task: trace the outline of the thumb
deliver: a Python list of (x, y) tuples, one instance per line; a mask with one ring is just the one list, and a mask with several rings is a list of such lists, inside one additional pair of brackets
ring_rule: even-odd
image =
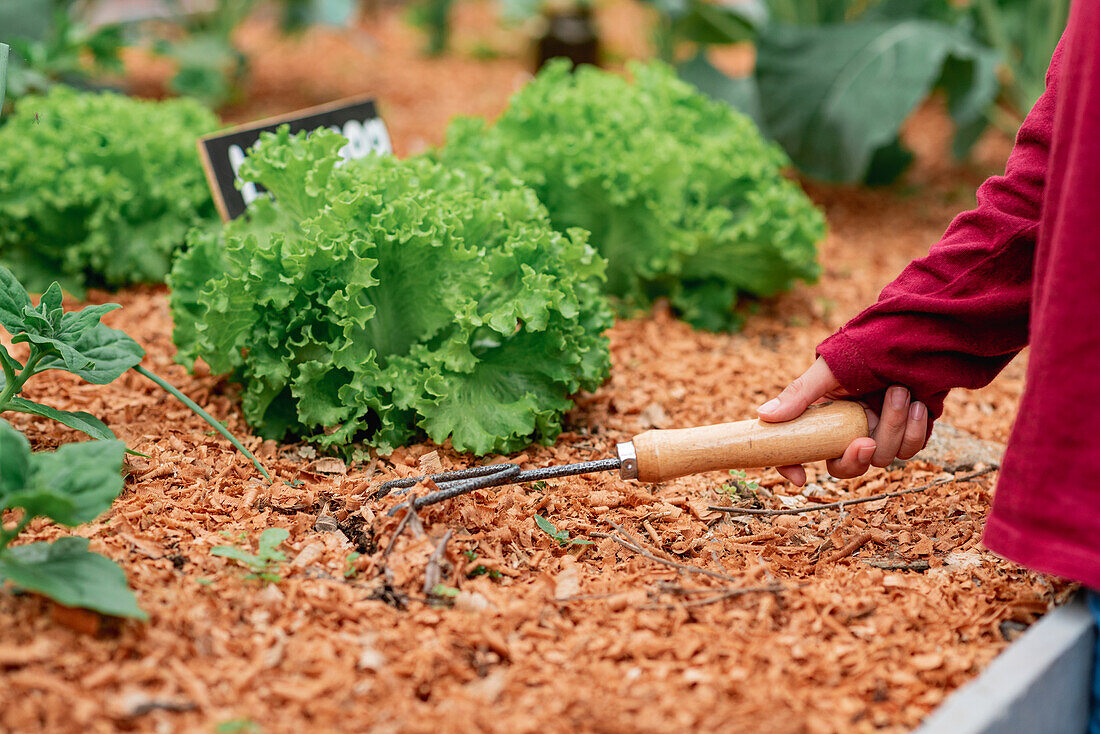
[(761, 419), (767, 422), (780, 422), (794, 419), (803, 413), (808, 406), (838, 388), (839, 384), (824, 360), (819, 357), (809, 369), (791, 383), (775, 398), (758, 407), (758, 413)]

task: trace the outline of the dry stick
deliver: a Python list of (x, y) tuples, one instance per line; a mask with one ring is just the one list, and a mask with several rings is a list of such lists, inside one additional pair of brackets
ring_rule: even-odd
[(384, 559), (391, 553), (395, 545), (396, 541), (412, 517), (416, 515), (415, 505), (416, 495), (414, 491), (409, 491), (408, 496), (406, 512), (402, 517), (397, 526), (391, 539), (383, 552), (382, 557)]
[(897, 562), (875, 559), (866, 559), (861, 562), (873, 567), (885, 570), (901, 570), (921, 572), (929, 570), (930, 566), (929, 562), (925, 560), (919, 560), (911, 562)]
[[(726, 581), (736, 583), (737, 579), (725, 574), (659, 557), (632, 541), (628, 541), (615, 535), (598, 532), (590, 532), (589, 535), (610, 539), (627, 549), (639, 554), (648, 559), (686, 572), (704, 575)], [(629, 537), (625, 531), (619, 530)]]
[(824, 504), (781, 509), (760, 509), (710, 505), (707, 510), (745, 515), (768, 516), (791, 515), (823, 510), (833, 509), (921, 492), (936, 486), (949, 483), (969, 481), (994, 471), (997, 467), (989, 467), (961, 477), (942, 478), (921, 486), (859, 498), (850, 499)]
[(440, 583), (442, 578), (441, 563), (448, 543), (451, 538), (453, 533), (453, 529), (448, 529), (439, 542), (429, 559), (425, 572), (425, 581), (423, 587), (423, 592), (426, 596), (431, 594), (436, 585)]

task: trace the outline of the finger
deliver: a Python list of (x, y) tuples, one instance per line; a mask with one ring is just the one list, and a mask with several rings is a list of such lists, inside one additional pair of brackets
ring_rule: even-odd
[(892, 386), (887, 390), (880, 417), (880, 421), (874, 433), (877, 448), (870, 463), (878, 467), (888, 466), (897, 456), (904, 436), (907, 423), (910, 397), (907, 389), (902, 386)]
[(761, 419), (768, 422), (780, 422), (794, 419), (803, 413), (808, 406), (831, 391), (838, 388), (839, 384), (824, 359), (818, 358), (809, 369), (791, 383), (776, 397), (760, 406), (757, 411)]
[(803, 466), (799, 465), (786, 466), (776, 467), (777, 471), (795, 485), (800, 487), (805, 485), (807, 480), (807, 475)]
[(927, 408), (923, 403), (916, 401), (911, 403), (908, 413), (908, 418), (903, 438), (897, 454), (898, 459), (909, 460), (924, 447), (927, 437)]
[(876, 450), (876, 444), (873, 438), (859, 438), (852, 442), (845, 451), (842, 457), (828, 461), (827, 465), (830, 475), (837, 478), (849, 478), (861, 475), (868, 470), (872, 458)]

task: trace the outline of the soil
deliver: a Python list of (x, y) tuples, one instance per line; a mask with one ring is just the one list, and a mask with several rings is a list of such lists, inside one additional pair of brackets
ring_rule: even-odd
[[(143, 458), (131, 457), (124, 494), (100, 520), (74, 530), (123, 566), (150, 621), (111, 623), (34, 597), (0, 593), (0, 729), (7, 731), (723, 731), (773, 733), (907, 732), (955, 688), (978, 674), (1017, 631), (1066, 595), (1068, 584), (1020, 568), (985, 551), (979, 541), (996, 474), (951, 481), (905, 497), (790, 516), (727, 516), (707, 510), (712, 503), (776, 509), (916, 487), (950, 475), (920, 460), (836, 482), (815, 466), (805, 493), (769, 470), (748, 473), (759, 488), (730, 487), (733, 478), (711, 473), (647, 487), (606, 474), (486, 490), (419, 511), (422, 533), (384, 514), (398, 499), (372, 500), (376, 485), (438, 460), (445, 469), (470, 466), (471, 458), (425, 443), (347, 465), (310, 449), (251, 438), (228, 381), (174, 365), (166, 293), (161, 287), (89, 296), (124, 305), (104, 320), (132, 335), (149, 351), (145, 363), (229, 424), (272, 471), (271, 485), (204, 423), (135, 372), (101, 388), (62, 374), (30, 382), (28, 398), (101, 416)], [(1011, 141), (990, 134), (966, 165), (947, 159), (949, 124), (936, 101), (915, 114), (904, 135), (919, 157), (903, 182), (883, 191), (806, 185), (829, 220), (821, 281), (760, 305), (740, 334), (696, 333), (658, 307), (650, 317), (620, 321), (611, 331), (614, 377), (594, 394), (580, 396), (558, 443), (509, 457), (526, 468), (611, 456), (615, 443), (647, 428), (697, 425), (743, 418), (805, 368), (817, 343), (869, 301), (908, 262), (935, 241), (953, 214), (972, 204), (975, 184), (1003, 165)], [(452, 114), (494, 114), (526, 76), (522, 38), (489, 25), (489, 5), (459, 3), (455, 56), (424, 60), (398, 9), (380, 9), (351, 34), (317, 30), (294, 42), (275, 42), (268, 22), (251, 22), (240, 35), (255, 57), (247, 103), (226, 111), (228, 120), (248, 119), (362, 92), (376, 93), (400, 154), (439, 141)], [(951, 394), (944, 419), (987, 440), (1006, 441), (1022, 389), (1025, 363), (1020, 357), (988, 388)], [(254, 547), (260, 532), (273, 526), (290, 530), (277, 584), (247, 579), (247, 570), (210, 552), (215, 545)], [(626, 2), (612, 2), (599, 11), (608, 44), (619, 58), (645, 53), (646, 16)], [(42, 451), (81, 437), (47, 420), (6, 415)], [(132, 76), (154, 93), (165, 72), (133, 57)], [(536, 514), (591, 545), (561, 545), (535, 526)], [(53, 539), (69, 532), (36, 520), (25, 540)], [(504, 50), (499, 59), (473, 59), (477, 43)], [(448, 589), (433, 598), (423, 588), (429, 571)], [(438, 565), (428, 561), (446, 532), (452, 533)]]

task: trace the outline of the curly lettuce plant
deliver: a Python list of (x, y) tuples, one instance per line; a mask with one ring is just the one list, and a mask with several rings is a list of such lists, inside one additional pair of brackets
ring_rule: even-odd
[(218, 127), (213, 114), (193, 101), (142, 101), (111, 93), (88, 93), (57, 85), (45, 95), (20, 98), (0, 132), (0, 263), (13, 270), (30, 291), (42, 292), (55, 280), (77, 295), (87, 286), (118, 287), (131, 283), (164, 281), (174, 252), (183, 245), (187, 231), (197, 225), (217, 222), (216, 212), (204, 178), (195, 143), (197, 137)]
[(770, 296), (790, 288), (795, 279), (816, 279), (816, 243), (824, 237), (824, 217), (782, 170), (790, 163), (780, 148), (764, 140), (752, 121), (723, 103), (713, 101), (677, 78), (670, 67), (659, 63), (630, 65), (633, 80), (585, 66), (572, 74), (567, 63), (552, 63), (513, 97), (505, 113), (492, 125), (478, 119), (458, 119), (451, 126), (446, 145), (433, 155), (445, 162), (483, 161), (519, 177), (539, 195), (558, 231), (579, 226), (591, 232), (591, 241), (608, 261), (606, 289), (627, 309), (647, 306), (656, 297), (667, 296), (684, 319), (701, 328), (726, 329), (739, 323), (734, 308), (740, 295)]
[(556, 233), (533, 192), (483, 166), (444, 167), (422, 157), (404, 161), (378, 156), (338, 168), (338, 151), (345, 139), (326, 130), (290, 136), (285, 128), (264, 137), (242, 167), (242, 176), (263, 184), (275, 197), (253, 202), (246, 217), (229, 223), (221, 233), (195, 232), (169, 278), (179, 360), (186, 364), (202, 357), (216, 373), (231, 372), (243, 386), (243, 413), (257, 431), (268, 438), (303, 437), (324, 446), (343, 446), (360, 439), (387, 451), (424, 433), (440, 444), (449, 437), (455, 449), (481, 454), (514, 450), (539, 439), (555, 439), (572, 393), (599, 385), (609, 373), (608, 341), (601, 334), (613, 321), (599, 285), (605, 265), (579, 230)]
[(64, 537), (54, 541), (11, 545), (23, 529), (36, 517), (48, 518), (62, 525), (73, 527), (93, 520), (108, 509), (123, 487), (121, 472), (125, 446), (118, 440), (101, 440), (66, 445), (53, 452), (32, 453), (27, 439), (4, 420), (0, 419), (0, 512), (13, 511), (11, 528), (0, 522), (0, 588), (6, 580), (20, 589), (39, 593), (67, 606), (88, 608), (105, 614), (146, 619), (127, 583), (124, 571), (108, 558), (88, 550), (88, 538)]

